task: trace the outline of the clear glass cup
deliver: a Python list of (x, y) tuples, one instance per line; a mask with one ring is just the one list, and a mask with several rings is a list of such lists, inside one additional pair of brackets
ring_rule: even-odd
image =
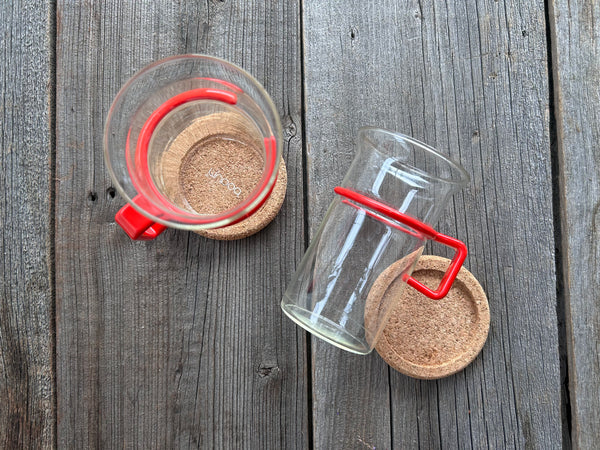
[[(362, 128), (358, 134), (357, 154), (340, 187), (335, 188), (336, 195), (284, 295), (281, 306), (283, 310), (294, 322), (327, 342), (354, 353), (367, 354), (374, 348), (377, 340), (386, 323), (392, 304), (367, 305), (367, 298), (373, 283), (385, 269), (398, 260), (403, 260), (402, 280), (435, 300), (446, 295), (466, 256), (466, 247), (462, 242), (437, 232), (428, 224), (436, 222), (452, 195), (468, 183), (469, 177), (462, 167), (436, 152), (433, 148), (402, 134), (375, 128)], [(435, 240), (456, 249), (455, 257), (437, 290), (426, 287), (410, 276), (427, 240)], [(368, 324), (364, 319), (368, 312)]]
[[(167, 227), (194, 230), (223, 227), (237, 223), (255, 213), (269, 197), (276, 182), (282, 149), (282, 131), (278, 113), (270, 97), (257, 80), (241, 68), (218, 58), (202, 55), (180, 55), (158, 61), (141, 70), (124, 85), (116, 97), (107, 116), (104, 137), (104, 150), (106, 165), (118, 191), (128, 203), (116, 216), (116, 220), (133, 239), (152, 239)], [(183, 168), (189, 163), (193, 155), (203, 172), (196, 175), (203, 189), (195, 194), (195, 202), (191, 201), (180, 179)], [(250, 157), (241, 158), (231, 149), (243, 147)], [(250, 169), (255, 176), (247, 177)]]

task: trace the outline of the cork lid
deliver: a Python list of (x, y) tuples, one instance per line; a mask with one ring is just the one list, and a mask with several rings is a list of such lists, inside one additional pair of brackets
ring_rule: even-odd
[[(401, 278), (404, 265), (401, 260), (388, 267), (378, 278), (371, 289), (367, 303), (367, 307), (389, 301), (391, 295), (394, 304), (390, 313), (389, 319), (376, 344), (376, 349), (380, 356), (392, 367), (403, 374), (420, 379), (436, 379), (451, 375), (461, 370), (473, 361), (482, 348), (487, 338), (490, 320), (489, 307), (486, 295), (479, 283), (469, 271), (462, 267), (447, 296), (440, 300), (432, 300), (404, 283)], [(422, 256), (417, 263), (412, 276), (427, 286), (436, 288), (450, 263), (449, 259), (436, 256)]]

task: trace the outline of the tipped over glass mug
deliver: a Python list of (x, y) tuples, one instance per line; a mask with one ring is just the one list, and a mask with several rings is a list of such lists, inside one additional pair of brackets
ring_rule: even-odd
[[(152, 240), (168, 227), (197, 231), (233, 225), (251, 216), (267, 201), (277, 180), (282, 150), (282, 131), (278, 113), (269, 95), (256, 79), (239, 67), (215, 57), (191, 54), (171, 57), (156, 62), (144, 68), (130, 79), (117, 94), (107, 116), (104, 137), (104, 151), (107, 168), (118, 191), (129, 203), (117, 213), (115, 220), (133, 240)], [(199, 188), (194, 194), (195, 204), (185, 194), (191, 183), (181, 183), (182, 168), (186, 165)], [(252, 158), (242, 158), (233, 149), (229, 155), (217, 149), (232, 148), (227, 142), (247, 149)], [(201, 170), (190, 166), (190, 152), (201, 164)], [(209, 147), (213, 153), (196, 155), (200, 150), (208, 152)], [(256, 175), (249, 180), (249, 169)]]
[[(359, 354), (367, 354), (372, 351), (382, 330), (385, 326), (394, 301), (384, 294), (376, 305), (369, 305), (367, 301), (371, 287), (383, 271), (398, 260), (404, 261), (400, 277), (405, 289), (416, 289), (432, 299), (441, 299), (447, 294), (467, 255), (465, 243), (437, 232), (430, 226), (437, 221), (452, 196), (469, 182), (469, 177), (464, 169), (429, 146), (402, 134), (376, 128), (368, 127), (359, 130), (356, 156), (341, 185), (334, 189), (336, 195), (284, 295), (281, 306), (283, 310), (294, 322), (318, 337), (342, 349)], [(455, 254), (437, 289), (429, 288), (410, 276), (425, 244), (429, 239), (453, 248)]]

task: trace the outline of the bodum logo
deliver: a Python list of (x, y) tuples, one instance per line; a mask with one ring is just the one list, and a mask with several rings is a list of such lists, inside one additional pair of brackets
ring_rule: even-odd
[(237, 186), (231, 181), (226, 177), (220, 174), (220, 172), (213, 169), (214, 168), (209, 168), (208, 172), (207, 172), (206, 176), (215, 180), (219, 184), (223, 185), (225, 187), (235, 195), (239, 197), (241, 193), (241, 188)]

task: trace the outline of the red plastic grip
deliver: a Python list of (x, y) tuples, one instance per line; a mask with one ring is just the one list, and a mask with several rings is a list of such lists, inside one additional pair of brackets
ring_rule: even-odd
[[(115, 220), (128, 235), (132, 240), (152, 240), (162, 233), (167, 227), (162, 224), (154, 222), (139, 212), (129, 204), (127, 204), (119, 210), (115, 216)], [(138, 195), (132, 200), (141, 207), (145, 201), (144, 198)]]
[[(435, 300), (439, 300), (447, 295), (467, 255), (467, 250), (466, 246), (462, 241), (438, 232), (430, 226), (409, 215), (400, 212), (376, 200), (352, 190), (340, 187), (336, 187), (334, 190), (337, 194), (350, 200), (362, 206), (364, 206), (376, 211), (384, 216), (397, 221), (411, 228), (411, 231), (402, 230), (418, 238), (425, 239), (430, 239), (455, 249), (455, 254), (437, 289), (433, 290), (424, 285), (412, 277), (405, 274), (403, 279), (407, 284), (428, 297)], [(385, 223), (391, 225), (388, 221), (374, 214), (367, 212), (370, 216)]]

